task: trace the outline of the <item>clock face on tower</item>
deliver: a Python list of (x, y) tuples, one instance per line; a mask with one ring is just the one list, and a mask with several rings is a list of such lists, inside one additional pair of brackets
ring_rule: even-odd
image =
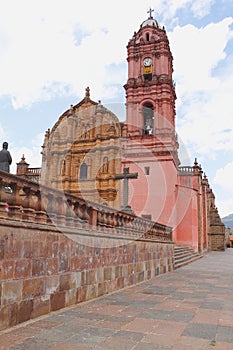
[(144, 66), (147, 67), (151, 66), (152, 62), (152, 59), (148, 57), (146, 58), (145, 58), (143, 62), (144, 62)]

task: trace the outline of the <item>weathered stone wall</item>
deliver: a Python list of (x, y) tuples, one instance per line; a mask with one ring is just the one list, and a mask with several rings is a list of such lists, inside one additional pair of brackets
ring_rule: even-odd
[[(134, 240), (127, 238), (118, 239), (113, 236), (104, 236), (105, 248), (100, 234), (93, 235), (86, 232), (84, 237), (77, 232), (73, 228), (66, 232), (60, 233), (54, 226), (1, 219), (0, 224), (0, 330), (65, 307), (106, 294), (148, 279), (156, 275), (169, 271), (173, 269), (173, 242), (154, 241), (144, 238)], [(89, 245), (84, 244), (86, 239)]]
[(226, 247), (226, 245), (225, 240), (226, 242), (225, 226), (222, 224), (212, 224), (211, 226), (210, 224), (210, 229), (211, 233), (209, 235), (209, 250), (214, 251), (224, 251)]
[(214, 251), (224, 251), (226, 247), (225, 240), (226, 242), (226, 237), (225, 226), (221, 220), (220, 216), (217, 209), (215, 205), (215, 197), (212, 191), (209, 191), (208, 195), (209, 201), (209, 231), (208, 240), (209, 250)]

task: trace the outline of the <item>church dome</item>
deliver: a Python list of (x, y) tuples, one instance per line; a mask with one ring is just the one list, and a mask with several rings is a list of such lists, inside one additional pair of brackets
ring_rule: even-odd
[(158, 27), (158, 22), (154, 19), (151, 17), (150, 17), (141, 24), (141, 27), (149, 26), (158, 28), (159, 26)]

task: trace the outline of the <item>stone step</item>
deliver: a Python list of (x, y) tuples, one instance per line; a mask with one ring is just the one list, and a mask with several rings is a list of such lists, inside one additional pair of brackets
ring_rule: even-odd
[(181, 257), (188, 256), (194, 254), (194, 251), (184, 251), (182, 252), (174, 252), (174, 255), (176, 259), (179, 259)]
[(174, 265), (175, 269), (176, 269), (180, 267), (184, 266), (201, 258), (202, 258), (202, 255), (196, 254), (197, 255), (192, 255), (184, 259), (179, 259), (177, 262), (175, 259), (175, 267)]
[(203, 255), (200, 254), (195, 252), (194, 251), (193, 249), (189, 247), (175, 246), (174, 251), (174, 268), (176, 269), (180, 267), (184, 266), (196, 260), (201, 258)]
[(177, 247), (175, 245), (174, 251), (176, 252), (174, 253), (185, 252), (193, 252), (193, 249), (189, 247), (179, 247), (181, 246)]

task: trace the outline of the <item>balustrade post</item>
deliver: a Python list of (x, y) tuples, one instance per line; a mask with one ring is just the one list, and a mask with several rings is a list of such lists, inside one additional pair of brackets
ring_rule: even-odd
[(1, 217), (9, 217), (14, 219), (15, 220), (20, 220), (22, 217), (21, 208), (21, 199), (19, 195), (19, 192), (21, 188), (17, 185), (17, 182), (8, 182), (8, 180), (7, 176), (5, 180), (5, 178), (1, 178), (0, 189), (0, 196), (1, 194), (0, 203), (0, 207)]
[(108, 226), (110, 226), (112, 228), (115, 226), (114, 217), (113, 213), (110, 212), (108, 215)]
[(72, 221), (74, 226), (78, 225), (81, 226), (81, 218), (80, 207), (80, 203), (77, 201), (76, 200), (73, 204), (73, 221)]
[(44, 225), (47, 221), (47, 215), (45, 210), (42, 204), (42, 200), (41, 193), (39, 190), (35, 192), (35, 196), (37, 197), (36, 211), (35, 210), (36, 217), (36, 221), (39, 223), (44, 223)]
[(0, 178), (0, 216), (6, 218), (4, 217), (8, 217), (9, 207), (6, 197), (6, 192), (5, 194), (4, 186), (5, 186), (2, 178)]
[(35, 219), (36, 214), (35, 213), (35, 208), (33, 208), (34, 205), (32, 197), (32, 193), (33, 193), (31, 188), (27, 186), (25, 186), (24, 188), (23, 186), (23, 191), (25, 194), (25, 196), (22, 202), (23, 212), (22, 216), (23, 220), (34, 221)]
[(77, 207), (76, 205), (76, 213), (79, 219), (83, 220), (84, 221), (88, 221), (88, 215), (86, 211), (87, 209), (86, 205), (82, 204), (81, 206), (79, 203)]
[(66, 225), (69, 226), (73, 226), (74, 224), (75, 217), (75, 213), (73, 209), (71, 208), (74, 207), (74, 204), (69, 198), (66, 202), (66, 215), (65, 213)]
[(104, 225), (104, 213), (100, 210), (98, 210), (97, 215), (97, 227), (98, 225), (101, 229)]
[(103, 214), (103, 226), (107, 227), (108, 225), (108, 215), (105, 211)]
[(97, 210), (94, 208), (90, 208), (89, 213), (89, 225), (93, 226), (97, 226)]
[(48, 216), (47, 218), (49, 223), (50, 222), (53, 223), (53, 220), (57, 219), (56, 218), (56, 213), (54, 211), (54, 197), (51, 193), (47, 193), (49, 194), (46, 194), (47, 201), (46, 212)]
[(89, 222), (89, 210), (88, 206), (84, 204), (82, 207), (82, 218), (85, 222)]
[(17, 182), (10, 182), (6, 187), (5, 185), (4, 190), (7, 191), (9, 187), (9, 192), (7, 192), (8, 199), (7, 197), (6, 200), (7, 204), (8, 202), (9, 208), (9, 217), (13, 218), (15, 220), (21, 220), (22, 218), (23, 213), (22, 202), (23, 202), (22, 197), (19, 192), (23, 189), (22, 188)]
[(82, 211), (81, 204), (77, 201), (75, 201), (73, 205), (74, 209), (73, 210), (74, 214), (73, 219), (73, 223), (75, 227), (82, 227)]
[(7, 210), (6, 203), (3, 202), (3, 182), (1, 177), (0, 180), (0, 216), (3, 217), (7, 216)]
[(116, 214), (114, 211), (112, 214), (112, 219), (113, 227), (115, 230), (117, 223), (117, 219)]
[(64, 203), (64, 201), (62, 197), (58, 197), (56, 200), (56, 209), (55, 207), (56, 215), (56, 223), (59, 225), (65, 225), (66, 213)]

